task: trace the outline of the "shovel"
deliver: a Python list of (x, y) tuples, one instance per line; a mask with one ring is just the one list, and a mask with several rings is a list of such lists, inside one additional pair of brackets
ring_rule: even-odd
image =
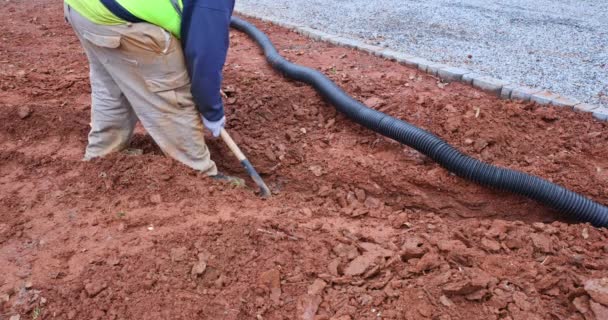
[(270, 190), (258, 173), (231, 137), (225, 129), (222, 129), (220, 133), (221, 138), (231, 151), (237, 158), (241, 164), (254, 181), (260, 188), (260, 193), (263, 198), (267, 198), (271, 196), (271, 192)]

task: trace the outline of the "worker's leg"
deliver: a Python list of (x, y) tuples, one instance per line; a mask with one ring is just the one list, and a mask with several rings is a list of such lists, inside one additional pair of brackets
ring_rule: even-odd
[(99, 62), (94, 58), (89, 58), (90, 64), (90, 76), (92, 101), (91, 116), (92, 114), (91, 129), (88, 138), (88, 144), (84, 158), (89, 159), (102, 156), (114, 152), (119, 151), (127, 147), (137, 121), (137, 117), (126, 98), (111, 77)]
[(194, 104), (190, 90), (190, 80), (186, 70), (183, 53), (179, 41), (160, 28), (150, 24), (142, 23), (114, 26), (102, 26), (93, 24), (72, 10), (70, 16), (73, 25), (82, 30), (83, 38), (96, 47), (95, 54), (129, 101), (135, 113), (147, 131), (166, 154), (195, 169), (214, 175), (217, 171), (215, 164), (210, 158), (210, 153), (204, 141), (203, 126), (199, 113)]
[[(79, 38), (86, 53), (89, 61), (91, 90), (92, 101), (91, 106), (91, 128), (88, 138), (88, 144), (86, 148), (84, 159), (88, 160), (92, 158), (103, 156), (126, 148), (132, 135), (137, 119), (135, 114), (128, 101), (96, 55), (96, 47), (89, 42), (83, 39), (79, 29), (74, 28), (75, 32)], [(70, 20), (68, 13), (66, 11), (66, 18)]]

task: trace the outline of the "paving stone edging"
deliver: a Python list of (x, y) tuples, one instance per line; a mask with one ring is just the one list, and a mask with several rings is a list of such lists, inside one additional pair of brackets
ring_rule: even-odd
[(294, 31), (300, 34), (315, 40), (328, 42), (340, 46), (360, 50), (376, 56), (395, 61), (435, 76), (447, 82), (460, 82), (468, 84), (487, 92), (494, 94), (502, 99), (526, 101), (532, 101), (542, 105), (549, 105), (569, 108), (576, 111), (592, 113), (595, 118), (604, 121), (608, 121), (608, 107), (582, 103), (576, 99), (545, 90), (514, 84), (466, 69), (433, 62), (425, 59), (390, 49), (368, 44), (362, 41), (354, 39), (331, 34), (305, 26), (277, 19), (272, 19), (248, 13), (237, 11), (239, 15), (265, 21)]

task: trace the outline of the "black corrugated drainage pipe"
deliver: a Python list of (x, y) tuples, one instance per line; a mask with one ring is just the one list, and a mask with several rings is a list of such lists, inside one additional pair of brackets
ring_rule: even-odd
[(259, 44), (263, 50), (267, 60), (273, 68), (291, 79), (303, 82), (311, 86), (328, 102), (358, 124), (415, 149), (437, 162), (443, 167), (459, 176), (473, 181), (482, 185), (508, 191), (525, 196), (538, 201), (559, 211), (579, 221), (589, 222), (598, 227), (608, 227), (608, 208), (585, 197), (541, 178), (510, 169), (493, 166), (463, 154), (443, 140), (431, 133), (416, 127), (408, 123), (367, 107), (347, 94), (333, 82), (317, 70), (291, 63), (282, 57), (277, 51), (267, 36), (253, 25), (244, 20), (233, 16), (231, 23), (232, 27), (245, 33)]

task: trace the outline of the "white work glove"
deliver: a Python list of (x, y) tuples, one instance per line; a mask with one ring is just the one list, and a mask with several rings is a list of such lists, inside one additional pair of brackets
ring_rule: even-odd
[(203, 117), (202, 118), (204, 125), (212, 134), (216, 138), (220, 136), (220, 131), (224, 128), (226, 120), (225, 116), (223, 116), (220, 120), (214, 121), (210, 121)]

